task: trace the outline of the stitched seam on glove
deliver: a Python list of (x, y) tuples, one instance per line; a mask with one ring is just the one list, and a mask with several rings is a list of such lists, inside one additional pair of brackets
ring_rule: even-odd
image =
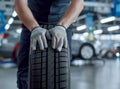
[(31, 32), (33, 32), (35, 29), (40, 28), (42, 27), (38, 26), (36, 27), (34, 27)]
[(59, 26), (64, 28), (65, 31), (66, 29), (66, 27), (62, 25), (56, 25), (56, 28), (58, 26), (59, 28)]

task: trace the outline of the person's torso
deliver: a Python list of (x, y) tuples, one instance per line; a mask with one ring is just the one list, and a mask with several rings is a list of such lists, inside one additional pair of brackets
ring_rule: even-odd
[(58, 22), (60, 18), (61, 18), (68, 6), (70, 2), (70, 0), (28, 0), (28, 5), (37, 21), (43, 22), (54, 23)]

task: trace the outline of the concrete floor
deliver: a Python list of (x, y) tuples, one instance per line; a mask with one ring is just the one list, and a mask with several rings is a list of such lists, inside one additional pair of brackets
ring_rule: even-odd
[[(84, 65), (77, 67), (71, 67), (71, 89), (120, 89), (120, 61), (118, 60), (114, 61), (116, 60), (109, 60), (108, 62), (108, 59), (105, 63), (105, 65), (102, 64), (98, 65), (98, 63), (95, 65)], [(6, 69), (0, 68), (0, 89), (17, 89), (16, 86), (16, 73), (17, 69), (16, 68), (12, 68)]]

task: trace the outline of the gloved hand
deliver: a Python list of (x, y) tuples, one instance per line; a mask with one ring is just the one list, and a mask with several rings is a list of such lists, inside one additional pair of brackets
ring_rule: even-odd
[(52, 38), (52, 48), (54, 49), (58, 49), (56, 50), (61, 51), (63, 46), (66, 48), (68, 47), (67, 38), (66, 29), (62, 26), (56, 26), (48, 31), (50, 32), (48, 33), (47, 34), (47, 38), (50, 39)]
[(36, 45), (38, 41), (38, 43), (41, 51), (42, 50), (43, 50), (48, 47), (47, 43), (46, 36), (45, 37), (47, 30), (46, 29), (39, 27), (37, 27), (33, 29), (31, 33), (31, 46), (32, 50), (36, 50)]

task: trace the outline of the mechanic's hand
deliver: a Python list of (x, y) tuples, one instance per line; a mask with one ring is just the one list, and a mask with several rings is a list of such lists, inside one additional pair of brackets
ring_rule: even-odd
[(40, 50), (43, 50), (48, 47), (47, 41), (45, 36), (47, 31), (46, 29), (39, 27), (37, 27), (33, 29), (31, 33), (31, 46), (32, 50), (36, 50), (36, 45), (38, 41), (38, 44), (40, 48)]
[(62, 26), (56, 26), (48, 31), (50, 32), (48, 33), (47, 34), (47, 38), (50, 39), (52, 38), (52, 47), (53, 49), (57, 49), (59, 52), (60, 50), (61, 52), (63, 45), (66, 49), (68, 45), (67, 40), (66, 29)]

